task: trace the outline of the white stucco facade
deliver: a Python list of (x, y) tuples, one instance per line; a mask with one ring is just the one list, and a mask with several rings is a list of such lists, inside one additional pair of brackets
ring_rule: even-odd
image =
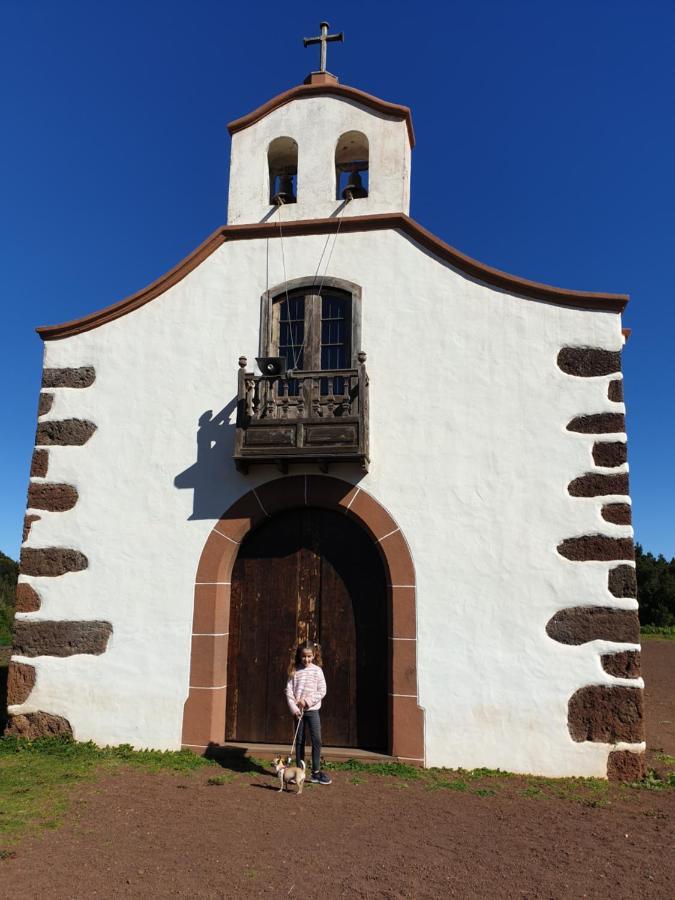
[[(570, 647), (548, 638), (545, 624), (564, 607), (592, 605), (634, 609), (637, 601), (613, 597), (606, 584), (611, 562), (571, 562), (555, 550), (562, 540), (580, 534), (632, 537), (631, 526), (607, 523), (600, 515), (602, 504), (626, 497), (571, 497), (566, 486), (584, 472), (600, 472), (590, 453), (597, 436), (566, 431), (574, 416), (624, 410), (607, 396), (610, 376), (579, 378), (563, 373), (555, 361), (562, 346), (622, 349), (621, 314), (529, 299), (482, 283), (430, 254), (399, 230), (385, 229), (340, 234), (331, 253), (329, 275), (356, 283), (362, 288), (362, 337), (370, 380), (370, 471), (365, 475), (354, 465), (336, 465), (330, 474), (358, 484), (390, 512), (409, 544), (416, 572), (418, 697), (425, 721), (425, 763), (430, 766), (487, 767), (549, 775), (605, 775), (610, 744), (573, 741), (567, 726), (567, 703), (577, 689), (589, 684), (624, 684), (602, 670), (600, 640)], [(93, 421), (98, 429), (83, 447), (51, 446), (47, 481), (73, 484), (80, 497), (73, 509), (63, 512), (38, 511), (26, 547), (71, 547), (87, 555), (88, 569), (54, 578), (20, 577), (37, 589), (43, 602), (38, 612), (17, 614), (29, 620), (107, 620), (114, 628), (104, 654), (15, 659), (36, 666), (36, 684), (26, 703), (10, 708), (14, 714), (45, 710), (69, 720), (76, 739), (141, 747), (180, 748), (183, 706), (188, 695), (194, 580), (200, 553), (215, 522), (228, 506), (252, 487), (281, 474), (272, 467), (253, 467), (247, 476), (236, 472), (232, 461), (238, 357), (257, 355), (261, 295), (274, 284), (314, 274), (327, 242), (324, 234), (303, 234), (279, 240), (267, 237), (227, 242), (157, 298), (112, 322), (45, 344), (45, 368), (94, 366), (97, 380), (86, 390), (61, 388), (43, 421), (77, 418)], [(371, 150), (371, 193), (357, 213), (407, 211), (410, 149), (405, 126), (330, 96), (292, 102), (234, 136), (229, 222), (259, 222), (270, 210), (265, 197), (266, 145), (279, 134), (293, 136), (300, 146), (298, 218), (328, 217), (340, 204), (332, 198), (332, 152), (340, 132), (356, 128), (368, 134)], [(210, 453), (197, 455), (196, 437), (200, 418), (227, 410)], [(321, 140), (309, 140), (320, 116), (326, 117)], [(310, 464), (295, 471), (319, 471)]]

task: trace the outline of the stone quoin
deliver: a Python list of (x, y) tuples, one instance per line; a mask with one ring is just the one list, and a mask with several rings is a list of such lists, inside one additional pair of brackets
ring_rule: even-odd
[(451, 247), (409, 217), (414, 134), (410, 109), (340, 83), (326, 68), (324, 54), (320, 71), (232, 122), (227, 222), (172, 271), (129, 298), (70, 322), (38, 328), (45, 352), (17, 599), (8, 732), (28, 739), (57, 734), (104, 744), (204, 752), (214, 745), (290, 744), (292, 732), (283, 692), (291, 650), (305, 637), (320, 641), (329, 688), (321, 711), (326, 745), (371, 751), (424, 766), (485, 767), (549, 776), (637, 777), (644, 769), (639, 639), (621, 359), (625, 341), (621, 318), (628, 297), (551, 287), (493, 269)]

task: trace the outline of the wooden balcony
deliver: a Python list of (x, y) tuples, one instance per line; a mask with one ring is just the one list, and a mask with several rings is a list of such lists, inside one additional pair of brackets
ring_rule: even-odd
[(357, 368), (319, 371), (296, 371), (284, 378), (269, 378), (246, 371), (247, 359), (241, 356), (239, 363), (237, 419), (234, 459), (237, 469), (245, 473), (252, 464), (274, 464), (285, 472), (291, 464), (314, 462), (327, 472), (330, 463), (359, 463), (366, 472), (368, 467), (368, 380), (365, 367), (366, 353), (360, 352)]

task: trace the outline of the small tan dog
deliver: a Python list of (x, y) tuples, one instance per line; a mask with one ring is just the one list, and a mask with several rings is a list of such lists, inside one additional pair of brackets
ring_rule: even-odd
[(305, 767), (304, 760), (301, 764), (302, 767), (290, 766), (281, 758), (274, 758), (272, 762), (280, 781), (279, 793), (288, 788), (287, 785), (292, 782), (296, 783), (297, 787), (297, 794), (301, 794), (305, 780)]

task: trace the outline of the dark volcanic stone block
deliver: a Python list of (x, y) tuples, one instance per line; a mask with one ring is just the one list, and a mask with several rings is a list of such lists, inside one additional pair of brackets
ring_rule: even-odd
[(54, 577), (70, 572), (80, 571), (87, 568), (88, 561), (85, 555), (75, 550), (63, 548), (46, 548), (40, 549), (22, 548), (20, 558), (20, 572), (25, 575)]
[(623, 565), (611, 569), (608, 574), (608, 590), (615, 596), (621, 598), (637, 598), (637, 592), (636, 569), (631, 566)]
[(608, 390), (608, 399), (615, 402), (623, 402), (624, 397), (623, 390), (623, 380), (614, 380), (609, 383)]
[(38, 521), (41, 517), (38, 515), (28, 514), (24, 516), (22, 536), (22, 543), (25, 543), (30, 533), (31, 527), (34, 521)]
[(19, 582), (16, 588), (16, 595), (15, 608), (16, 612), (33, 612), (39, 610), (41, 603), (40, 598), (36, 591), (28, 584)]
[(53, 511), (65, 511), (74, 507), (78, 499), (78, 491), (72, 486), (67, 484), (47, 483), (38, 482), (29, 484), (28, 495), (28, 507)]
[(105, 652), (109, 638), (112, 632), (112, 624), (104, 621), (34, 621), (19, 619), (14, 622), (13, 650), (16, 655), (31, 657), (45, 655), (63, 657), (79, 654), (88, 654), (99, 655)]
[(46, 392), (41, 392), (39, 397), (38, 416), (44, 415), (51, 410), (53, 403), (54, 395)]
[(571, 496), (584, 497), (591, 497), (618, 494), (629, 495), (629, 483), (627, 473), (613, 474), (587, 473), (569, 482), (568, 491)]
[(30, 477), (46, 477), (48, 468), (48, 459), (49, 451), (45, 449), (35, 449), (33, 453), (30, 471)]
[(617, 503), (615, 504), (607, 504), (602, 507), (601, 514), (604, 519), (615, 524), (626, 525), (630, 525), (632, 520), (632, 510), (630, 504)]
[(68, 419), (39, 423), (36, 434), (36, 445), (61, 445), (80, 446), (86, 443), (96, 430), (96, 425), (90, 421), (75, 419)]
[(68, 721), (62, 717), (40, 711), (33, 713), (10, 716), (5, 734), (9, 736), (33, 740), (45, 737), (72, 737), (72, 729)]
[(568, 723), (570, 734), (575, 741), (593, 741), (607, 743), (625, 742), (636, 743), (644, 740), (643, 716), (643, 693), (642, 689), (623, 686), (591, 685), (580, 689), (571, 698), (568, 705)]
[(563, 644), (578, 645), (597, 639), (625, 643), (639, 643), (639, 622), (636, 610), (621, 610), (608, 607), (574, 607), (561, 610), (550, 619), (546, 626), (547, 634), (553, 639)]
[(575, 561), (633, 560), (634, 556), (634, 546), (632, 538), (614, 538), (599, 534), (593, 534), (567, 539), (560, 543), (557, 549), (560, 554), (566, 558)]
[(636, 753), (626, 750), (620, 751), (613, 751), (608, 755), (607, 775), (608, 779), (612, 781), (634, 782), (642, 780), (646, 774), (645, 758), (643, 753)]
[(7, 705), (17, 705), (25, 702), (32, 690), (35, 684), (36, 672), (35, 667), (30, 665), (13, 661), (10, 661), (8, 670), (7, 693)]
[(624, 442), (596, 442), (593, 447), (593, 459), (596, 465), (604, 467), (617, 467), (627, 462), (627, 444)]
[(601, 660), (603, 668), (607, 673), (616, 677), (627, 678), (636, 678), (640, 676), (640, 655), (639, 651), (622, 651), (617, 653), (602, 655)]
[(94, 367), (88, 366), (76, 368), (50, 368), (43, 370), (42, 381), (42, 387), (51, 388), (61, 387), (82, 388), (91, 386), (95, 380), (95, 371)]
[(557, 362), (560, 369), (568, 374), (583, 377), (588, 377), (604, 375), (620, 372), (621, 368), (621, 351), (609, 351), (597, 348), (586, 348), (564, 347), (558, 354)]
[(617, 433), (625, 432), (625, 418), (623, 414), (619, 413), (600, 413), (580, 416), (573, 419), (567, 426), (567, 431), (590, 434)]

